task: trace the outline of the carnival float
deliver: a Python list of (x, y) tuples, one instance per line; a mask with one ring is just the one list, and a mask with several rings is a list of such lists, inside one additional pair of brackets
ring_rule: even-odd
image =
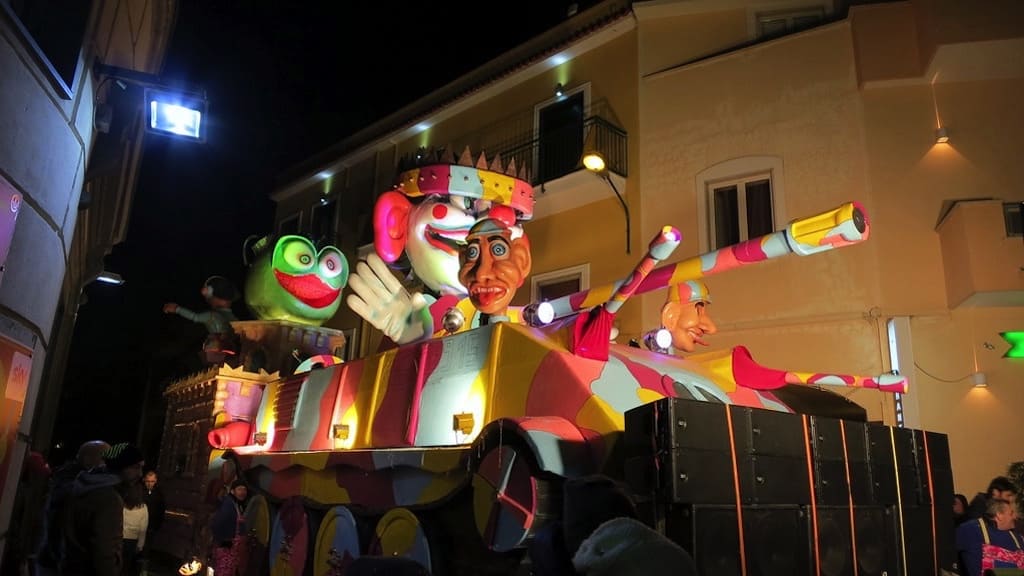
[[(172, 384), (165, 392), (168, 406), (161, 473), (179, 494), (169, 504), (183, 554), (201, 554), (207, 544), (206, 517), (227, 484), (241, 477), (255, 494), (246, 511), (247, 573), (341, 575), (360, 556), (406, 556), (434, 574), (509, 574), (516, 570), (533, 535), (562, 513), (562, 484), (568, 479), (603, 473), (628, 486), (649, 524), (687, 548), (708, 574), (934, 574), (947, 563), (941, 545), (952, 483), (945, 435), (868, 423), (864, 410), (835, 391), (857, 386), (895, 394), (907, 393), (906, 379), (898, 374), (862, 375), (804, 372), (761, 366), (746, 347), (678, 356), (679, 339), (653, 333), (647, 348), (615, 342), (612, 320), (627, 298), (659, 289), (667, 293), (662, 325), (673, 326), (675, 314), (700, 312), (710, 301), (701, 278), (783, 257), (810, 256), (867, 241), (871, 229), (864, 207), (854, 201), (791, 223), (782, 231), (665, 265), (681, 236), (667, 225), (652, 239), (644, 256), (619, 282), (517, 309), (507, 303), (529, 270), (529, 245), (524, 227), (532, 213), (532, 187), (511, 167), (464, 158), (405, 170), (376, 207), (377, 252), (350, 270), (342, 252), (298, 237), (260, 239), (244, 295), (259, 319), (232, 323), (240, 343), (238, 360)], [(362, 358), (341, 361), (342, 332), (320, 326), (336, 311), (347, 283), (349, 307), (386, 336), (384, 347)], [(429, 294), (410, 293), (388, 266), (404, 254)]]

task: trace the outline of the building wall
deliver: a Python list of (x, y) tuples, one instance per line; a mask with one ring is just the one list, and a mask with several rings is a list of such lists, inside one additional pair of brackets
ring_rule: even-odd
[[(0, 501), (0, 528), (5, 529), (9, 521), (26, 444), (15, 440), (16, 432), (28, 435), (31, 429), (31, 417), (41, 385), (47, 356), (51, 351), (51, 334), (77, 215), (77, 207), (93, 130), (92, 84), (90, 79), (79, 70), (75, 85), (81, 87), (70, 100), (62, 98), (48, 82), (5, 14), (0, 13), (0, 67), (4, 76), (0, 89), (0, 175), (22, 198), (0, 287), (0, 334), (25, 346), (31, 354), (32, 364), (27, 386), (19, 392), (5, 389), (5, 421), (0, 424), (0, 448), (5, 465), (0, 467), (0, 481), (4, 487)], [(4, 553), (5, 540), (0, 542), (0, 557)], [(5, 385), (12, 375), (4, 373)]]
[[(944, 211), (956, 199), (991, 197), (999, 202), (1024, 200), (1017, 134), (1024, 129), (1022, 70), (1014, 65), (1024, 53), (1020, 3), (996, 1), (968, 6), (955, 0), (919, 0), (852, 7), (848, 18), (770, 41), (752, 44), (751, 15), (763, 3), (737, 2), (634, 3), (636, 28), (575, 59), (502, 90), (420, 134), (395, 143), (394, 159), (421, 146), (481, 145), (504, 136), (509, 110), (521, 111), (547, 99), (556, 81), (569, 89), (589, 82), (592, 100), (606, 99), (629, 137), (629, 175), (622, 187), (632, 214), (632, 255), (624, 254), (622, 207), (603, 183), (586, 189), (601, 200), (528, 223), (536, 273), (590, 262), (592, 287), (619, 279), (630, 270), (651, 237), (665, 224), (679, 227), (684, 237), (670, 263), (706, 252), (709, 239), (701, 237), (703, 178), (729, 167), (742, 177), (743, 166), (770, 166), (779, 197), (777, 222), (812, 215), (851, 201), (861, 202), (873, 228), (867, 243), (808, 257), (790, 256), (706, 279), (715, 300), (711, 310), (721, 331), (710, 340), (715, 350), (744, 344), (762, 365), (791, 370), (876, 375), (892, 369), (887, 323), (890, 318), (909, 318), (910, 364), (901, 366), (912, 388), (903, 398), (906, 426), (949, 433), (957, 490), (969, 494), (1021, 456), (1009, 450), (977, 450), (988, 438), (1015, 438), (1015, 417), (1024, 406), (1013, 385), (1022, 381), (1022, 363), (1000, 358), (1006, 347), (997, 333), (1024, 326), (1024, 307), (1014, 301), (1024, 294), (1024, 280), (1005, 260), (1024, 261), (1024, 245), (1003, 239), (995, 251), (956, 246), (944, 249), (937, 226)], [(657, 327), (665, 293), (661, 291), (633, 299), (619, 314), (620, 342)], [(865, 389), (840, 392), (865, 407), (871, 420), (896, 423), (894, 396)], [(965, 252), (978, 282), (961, 283), (945, 263)], [(936, 145), (935, 129), (947, 126), (952, 142)], [(984, 371), (989, 387), (974, 389), (970, 375)], [(960, 305), (967, 300), (989, 304), (984, 307)], [(528, 302), (525, 287), (515, 302)], [(568, 191), (552, 186), (551, 195)]]
[[(957, 490), (968, 493), (978, 490), (1020, 456), (1011, 450), (977, 450), (985, 438), (1015, 436), (1014, 414), (1024, 408), (1012, 382), (1021, 382), (1021, 363), (1000, 358), (1007, 346), (997, 332), (1021, 328), (1024, 309), (1015, 305), (957, 309), (946, 291), (947, 275), (955, 280), (958, 272), (945, 269), (937, 225), (943, 210), (954, 199), (989, 197), (1002, 201), (1021, 201), (1019, 149), (1013, 138), (1024, 126), (1021, 108), (1023, 74), (989, 64), (987, 56), (1016, 54), (1017, 41), (979, 42), (985, 46), (926, 47), (949, 37), (972, 41), (1007, 36), (1004, 24), (958, 31), (950, 2), (890, 3), (854, 8), (846, 20), (668, 70), (665, 63), (687, 60), (683, 54), (656, 54), (646, 39), (685, 35), (685, 28), (671, 29), (669, 18), (651, 27), (642, 18), (639, 25), (641, 69), (655, 71), (640, 80), (640, 145), (644, 236), (667, 222), (682, 228), (684, 239), (674, 260), (701, 253), (696, 195), (704, 191), (697, 179), (701, 172), (724, 162), (760, 155), (781, 158), (786, 219), (809, 215), (848, 200), (862, 201), (872, 224), (871, 238), (864, 244), (806, 258), (790, 257), (707, 279), (716, 303), (711, 308), (721, 332), (712, 339), (714, 349), (743, 343), (762, 364), (780, 368), (874, 374), (890, 369), (886, 322), (890, 317), (909, 316), (915, 366), (902, 368), (910, 376), (911, 392), (904, 397), (907, 426), (949, 433)], [(1017, 269), (1024, 258), (1024, 245), (1011, 239), (970, 258), (976, 284), (1022, 295), (1024, 280)], [(849, 397), (866, 408), (870, 418), (895, 423), (894, 398), (874, 391), (854, 391)], [(644, 300), (644, 326), (656, 327), (663, 295), (652, 294)], [(973, 389), (969, 375), (977, 370), (987, 373), (988, 389)], [(952, 133), (950, 144), (935, 144), (935, 130), (940, 123)], [(914, 47), (920, 39), (930, 57), (917, 67)], [(970, 17), (979, 26), (997, 21), (989, 13)], [(989, 228), (1001, 230), (1002, 217), (991, 209)], [(933, 35), (927, 42), (915, 35), (923, 28)], [(674, 21), (683, 26), (693, 18), (678, 17)], [(1018, 10), (1007, 6), (1011, 21)]]

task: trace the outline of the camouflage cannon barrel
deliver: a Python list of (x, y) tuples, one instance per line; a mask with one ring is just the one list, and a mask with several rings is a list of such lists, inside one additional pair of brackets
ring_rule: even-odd
[[(860, 243), (868, 238), (870, 231), (868, 219), (861, 204), (857, 202), (847, 202), (834, 209), (812, 216), (794, 220), (783, 230), (656, 268), (646, 276), (632, 294), (637, 295), (738, 268), (791, 254), (805, 256)], [(543, 319), (556, 320), (609, 302), (629, 278), (607, 285), (582, 291), (545, 302), (530, 303), (524, 311), (524, 316), (534, 325), (544, 324)], [(551, 308), (544, 314), (537, 314), (542, 304)]]

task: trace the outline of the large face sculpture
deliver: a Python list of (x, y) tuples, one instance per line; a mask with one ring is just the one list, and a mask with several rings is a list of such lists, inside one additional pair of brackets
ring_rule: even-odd
[(531, 270), (531, 255), (527, 238), (497, 219), (486, 219), (472, 227), (466, 239), (466, 246), (462, 249), (459, 279), (467, 287), (470, 300), (480, 312), (491, 315), (504, 314), (517, 290)]
[(532, 216), (533, 200), (532, 186), (525, 180), (501, 172), (500, 162), (488, 169), (484, 157), (473, 167), (467, 150), (457, 164), (447, 163), (426, 165), (400, 173), (396, 189), (380, 195), (374, 209), (374, 235), (376, 252), (384, 262), (397, 262), (405, 252), (416, 277), (435, 293), (465, 295), (466, 287), (459, 281), (459, 248), (471, 226), (496, 206), (505, 207), (511, 219), (527, 220)]
[(272, 251), (268, 250), (257, 258), (248, 273), (245, 295), (246, 303), (261, 320), (286, 320), (299, 323), (318, 326), (333, 316), (340, 305), (342, 290), (347, 283), (349, 272), (347, 260), (343, 253), (334, 246), (326, 246), (318, 251), (311, 241), (301, 236), (283, 236), (277, 242)]
[(704, 336), (716, 333), (717, 328), (710, 315), (709, 309), (711, 302), (707, 287), (700, 281), (688, 281), (669, 288), (669, 295), (662, 309), (662, 325), (672, 334), (672, 345), (676, 350), (693, 353), (698, 345), (707, 346)]

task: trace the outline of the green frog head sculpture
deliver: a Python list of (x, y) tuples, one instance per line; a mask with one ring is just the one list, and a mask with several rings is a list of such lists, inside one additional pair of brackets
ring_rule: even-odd
[(284, 320), (307, 325), (319, 326), (332, 317), (340, 305), (342, 292), (349, 278), (349, 267), (347, 259), (339, 249), (333, 246), (326, 246), (318, 250), (314, 244), (302, 236), (287, 235), (280, 237), (270, 250), (268, 237), (260, 240), (252, 247), (256, 255), (250, 266), (246, 280), (245, 299), (246, 303), (256, 316), (263, 320)]

